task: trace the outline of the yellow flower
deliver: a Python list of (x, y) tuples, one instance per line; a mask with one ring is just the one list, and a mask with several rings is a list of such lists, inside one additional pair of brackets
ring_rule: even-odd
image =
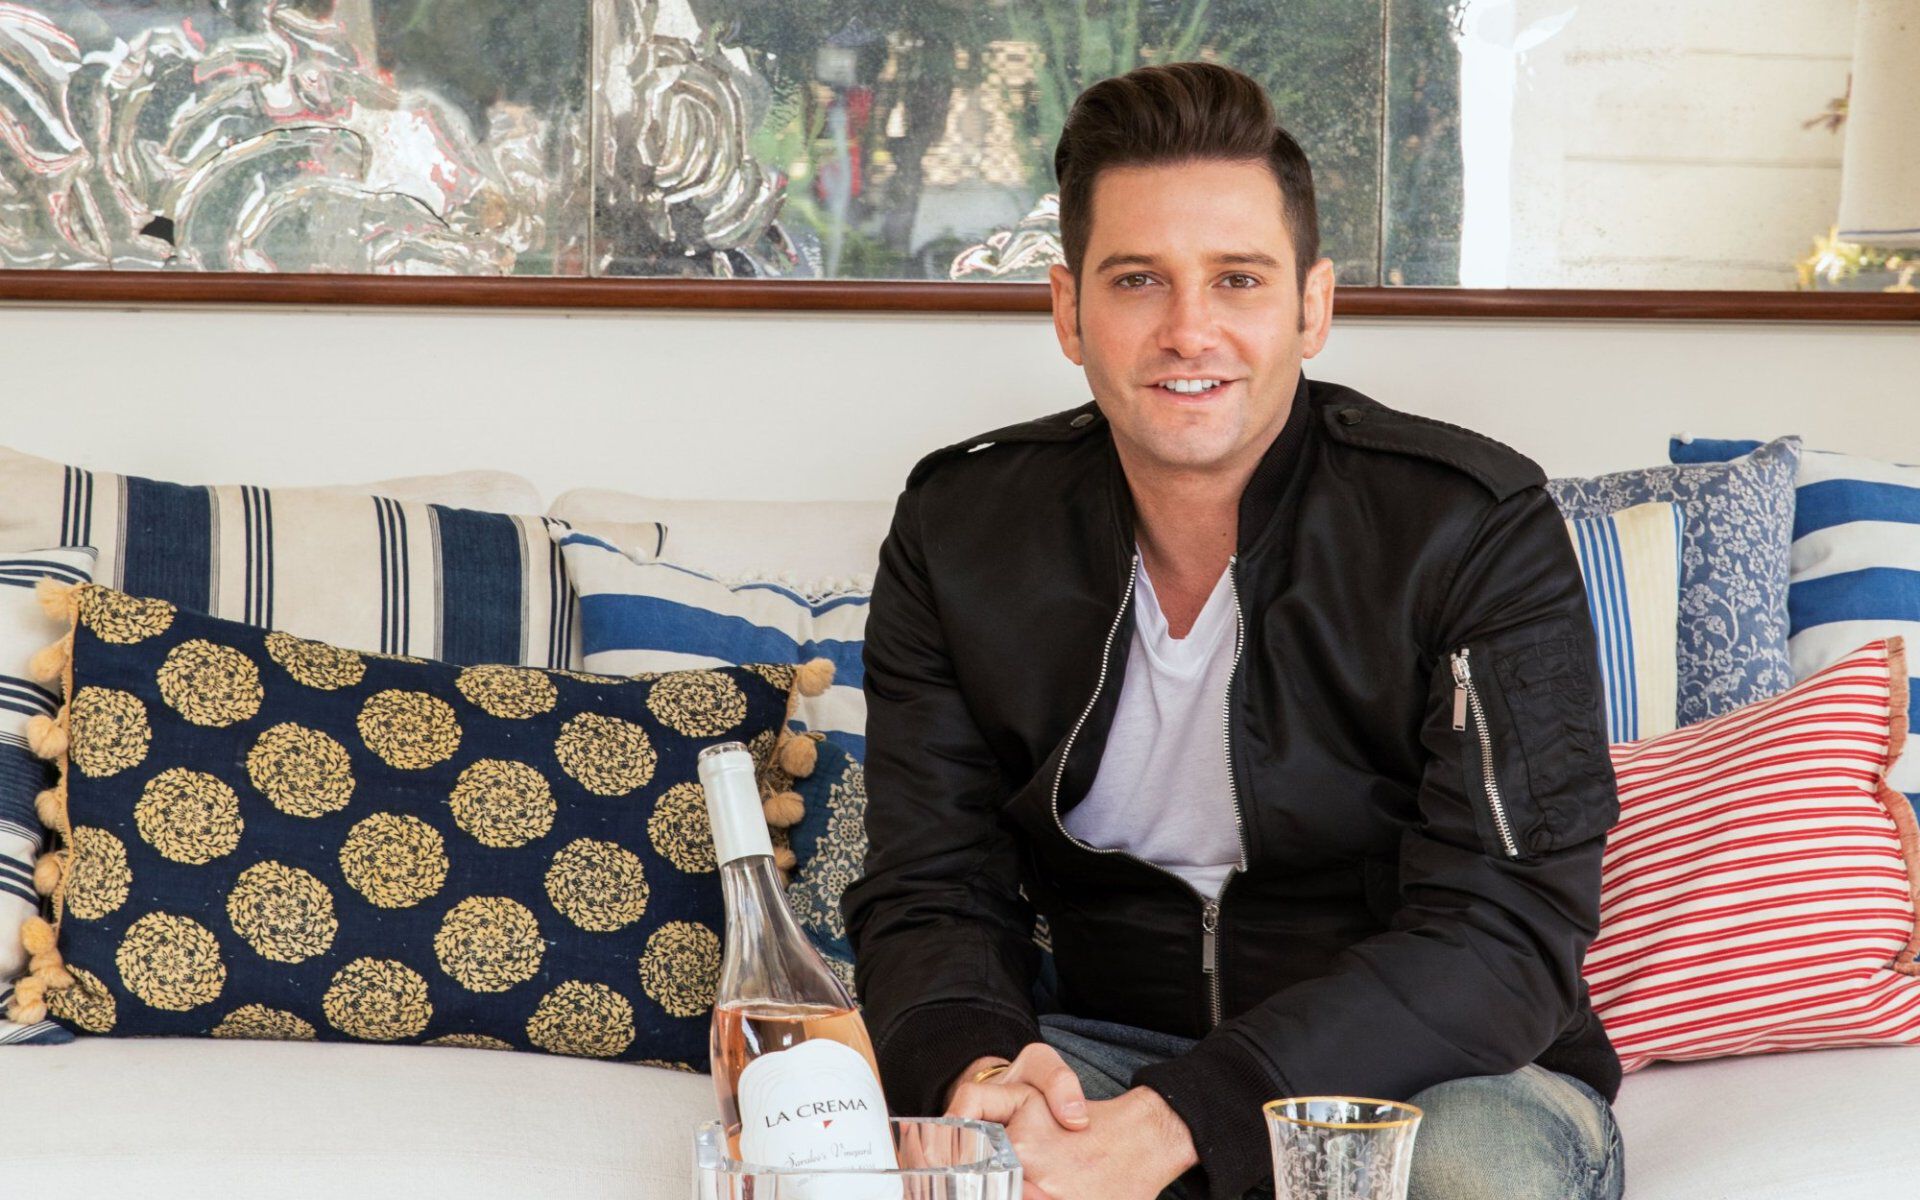
[(482, 993), (502, 992), (533, 977), (545, 951), (538, 924), (532, 912), (514, 900), (502, 897), (469, 897), (453, 907), (446, 915), (434, 940), (435, 953), (444, 971), (469, 990)]
[(544, 996), (526, 1026), (530, 1043), (551, 1053), (595, 1057), (612, 1057), (624, 1051), (636, 1035), (632, 1007), (625, 998), (606, 985), (567, 980)]
[(146, 758), (152, 735), (144, 704), (138, 697), (127, 691), (96, 686), (80, 687), (70, 706), (70, 761), (82, 774), (96, 778), (107, 777), (140, 764)]
[(320, 642), (304, 639), (276, 631), (267, 634), (265, 641), (269, 656), (297, 682), (319, 690), (333, 690), (357, 684), (364, 676), (367, 664), (359, 653)]
[(176, 611), (173, 605), (163, 600), (137, 597), (102, 586), (86, 586), (79, 591), (79, 620), (103, 641), (115, 644), (133, 644), (163, 632), (172, 624)]
[(373, 1041), (389, 1041), (416, 1036), (426, 1028), (432, 1013), (426, 980), (404, 964), (395, 960), (364, 957), (349, 963), (335, 974), (323, 998), (323, 1010), (330, 1024), (347, 1036)]
[(382, 908), (403, 908), (415, 905), (437, 893), (445, 882), (449, 866), (442, 837), (433, 827), (413, 816), (379, 812), (358, 822), (349, 832), (338, 857), (346, 881), (372, 903)]
[(251, 866), (240, 874), (228, 896), (227, 911), (234, 930), (263, 957), (277, 962), (297, 963), (328, 951), (339, 928), (332, 897), (325, 884), (309, 872), (274, 861), (265, 861)]
[(662, 794), (648, 823), (649, 837), (655, 851), (681, 871), (692, 874), (713, 872), (718, 868), (704, 790), (697, 782), (687, 781), (675, 785)]
[(484, 845), (502, 848), (520, 847), (550, 831), (557, 807), (546, 778), (525, 763), (498, 759), (480, 759), (462, 770), (451, 796), (450, 808), (459, 827)]
[(427, 1040), (423, 1045), (492, 1050), (512, 1050), (513, 1046), (504, 1040), (486, 1035), (467, 1033), (457, 1033), (442, 1036)]
[(200, 866), (234, 851), (244, 828), (237, 796), (227, 784), (213, 775), (184, 768), (171, 768), (148, 780), (135, 807), (135, 821), (141, 836), (163, 856), (173, 861)]
[(136, 920), (126, 931), (114, 959), (126, 988), (150, 1006), (169, 1011), (187, 1011), (217, 999), (225, 985), (226, 971), (216, 936), (192, 918), (154, 911)]
[(721, 960), (721, 945), (718, 936), (705, 926), (694, 922), (677, 921), (665, 923), (649, 937), (638, 968), (645, 993), (672, 1016), (693, 1017), (709, 1013), (714, 1003)]
[(717, 737), (735, 728), (746, 718), (748, 707), (746, 695), (730, 677), (713, 671), (683, 671), (669, 674), (652, 684), (647, 699), (648, 708), (662, 724), (688, 737)]
[(529, 718), (552, 711), (557, 701), (557, 689), (544, 672), (530, 668), (496, 665), (484, 665), (463, 669), (455, 682), (458, 689), (470, 702), (495, 717), (514, 719)]
[(583, 929), (599, 932), (615, 931), (638, 920), (645, 914), (650, 892), (639, 857), (615, 843), (584, 838), (573, 841), (556, 853), (544, 881), (553, 906)]
[(265, 697), (256, 664), (242, 652), (200, 638), (180, 643), (168, 652), (157, 674), (157, 687), (164, 701), (191, 723), (211, 727), (227, 727), (254, 716)]
[(248, 754), (246, 764), (251, 782), (282, 812), (301, 817), (319, 817), (345, 807), (355, 787), (349, 753), (341, 743), (324, 732), (292, 723), (283, 723), (264, 730)]
[(311, 1024), (296, 1014), (259, 1004), (250, 1004), (241, 1007), (228, 1014), (210, 1031), (212, 1037), (234, 1039), (297, 1040), (314, 1041), (318, 1033)]
[(126, 847), (115, 834), (101, 828), (81, 826), (72, 830), (68, 863), (61, 897), (67, 913), (83, 920), (100, 919), (118, 910), (128, 900), (131, 878)]
[(366, 745), (379, 757), (396, 768), (414, 770), (428, 768), (453, 756), (459, 745), (462, 733), (454, 711), (448, 703), (426, 692), (387, 689), (368, 697), (359, 714), (356, 724)]
[(111, 992), (98, 977), (81, 968), (67, 964), (66, 969), (75, 982), (68, 988), (49, 991), (46, 996), (47, 1009), (52, 1015), (89, 1033), (104, 1034), (111, 1032), (117, 1022), (117, 1004)]
[(555, 754), (563, 770), (589, 791), (602, 796), (621, 796), (649, 782), (657, 765), (657, 753), (642, 726), (617, 718), (591, 712), (576, 715), (564, 724), (555, 744)]

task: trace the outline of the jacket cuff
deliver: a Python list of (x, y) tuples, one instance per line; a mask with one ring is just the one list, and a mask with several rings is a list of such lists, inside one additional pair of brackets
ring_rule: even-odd
[(884, 1092), (893, 1116), (943, 1116), (945, 1091), (962, 1069), (979, 1057), (996, 1054), (1012, 1061), (1027, 1044), (1042, 1040), (1038, 1025), (1032, 1018), (1021, 1019), (1000, 1008), (960, 1003), (935, 1003), (917, 1007), (898, 1020), (876, 1053)]
[(1187, 1126), (1200, 1165), (1194, 1170), (1204, 1178), (1193, 1189), (1211, 1200), (1237, 1200), (1251, 1187), (1272, 1181), (1271, 1153), (1262, 1107), (1266, 1102), (1292, 1094), (1283, 1077), (1223, 1034), (1201, 1040), (1181, 1056), (1137, 1068), (1130, 1083), (1151, 1088), (1162, 1097)]

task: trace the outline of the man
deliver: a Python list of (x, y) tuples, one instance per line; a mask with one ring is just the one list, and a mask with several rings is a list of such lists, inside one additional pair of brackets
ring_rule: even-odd
[[(1271, 1180), (1261, 1103), (1287, 1095), (1341, 1094), (1409, 1100), (1425, 1110), (1414, 1159), (1414, 1197), (1619, 1197), (1623, 1158), (1609, 1109), (1620, 1071), (1578, 971), (1598, 923), (1599, 857), (1617, 812), (1589, 612), (1570, 542), (1536, 464), (1496, 442), (1301, 375), (1329, 335), (1333, 266), (1319, 255), (1311, 170), (1256, 82), (1223, 66), (1184, 63), (1140, 69), (1093, 86), (1075, 102), (1056, 153), (1065, 264), (1050, 271), (1056, 333), (1092, 388), (1092, 403), (936, 451), (911, 471), (882, 552), (866, 644), (870, 857), (845, 902), (862, 1000), (895, 1111), (982, 1117), (1007, 1125), (1035, 1198), (1239, 1197)], [(1037, 987), (1036, 914), (1048, 923), (1057, 991)]]

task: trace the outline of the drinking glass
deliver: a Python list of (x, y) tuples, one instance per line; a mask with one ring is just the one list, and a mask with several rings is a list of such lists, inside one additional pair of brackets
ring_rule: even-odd
[(1272, 1151), (1276, 1200), (1406, 1200), (1414, 1139), (1423, 1111), (1407, 1104), (1358, 1097), (1324, 1096), (1278, 1099), (1263, 1106)]
[(837, 1171), (773, 1167), (742, 1162), (731, 1156), (723, 1124), (715, 1119), (696, 1128), (694, 1138), (693, 1200), (1021, 1200), (1023, 1171), (1003, 1127), (996, 1123), (950, 1118), (891, 1118), (888, 1123), (895, 1141), (898, 1168)]

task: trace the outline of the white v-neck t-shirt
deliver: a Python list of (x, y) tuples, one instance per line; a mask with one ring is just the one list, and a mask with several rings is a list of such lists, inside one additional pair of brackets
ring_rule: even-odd
[(1120, 697), (1096, 776), (1087, 796), (1064, 816), (1064, 825), (1073, 836), (1095, 847), (1124, 850), (1183, 877), (1204, 897), (1216, 897), (1241, 854), (1231, 791), (1224, 729), (1226, 693), (1235, 650), (1236, 622), (1230, 579), (1224, 571), (1186, 637), (1170, 638), (1168, 625), (1142, 560), (1136, 567), (1134, 629)]

